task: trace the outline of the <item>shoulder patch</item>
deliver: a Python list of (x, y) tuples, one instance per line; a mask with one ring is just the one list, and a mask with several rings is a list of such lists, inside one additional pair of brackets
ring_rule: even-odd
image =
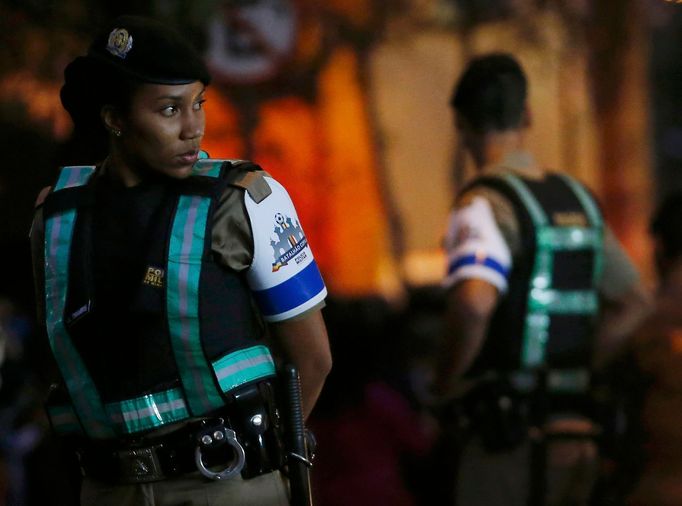
[(239, 171), (234, 179), (231, 179), (230, 184), (243, 189), (247, 191), (249, 195), (256, 203), (260, 203), (272, 193), (272, 189), (263, 176), (267, 175), (261, 170), (255, 170)]

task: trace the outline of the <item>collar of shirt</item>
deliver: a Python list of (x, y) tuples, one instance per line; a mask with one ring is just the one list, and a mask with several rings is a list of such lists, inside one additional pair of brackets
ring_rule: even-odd
[(508, 153), (500, 162), (484, 167), (482, 174), (491, 176), (506, 172), (510, 170), (523, 176), (534, 179), (540, 179), (544, 177), (545, 171), (539, 166), (531, 153), (527, 151), (519, 150)]

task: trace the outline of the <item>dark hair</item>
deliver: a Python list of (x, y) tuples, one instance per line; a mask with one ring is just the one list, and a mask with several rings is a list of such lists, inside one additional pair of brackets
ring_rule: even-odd
[(476, 131), (483, 132), (494, 130), (501, 131), (518, 128), (522, 122), (527, 94), (527, 79), (520, 65), (511, 55), (503, 53), (494, 53), (473, 59), (456, 85), (451, 99), (450, 104)]
[(77, 59), (66, 67), (65, 74), (65, 83), (60, 90), (60, 98), (64, 107), (69, 113), (77, 130), (89, 131), (93, 134), (96, 130), (104, 136), (106, 133), (100, 115), (102, 108), (106, 105), (111, 105), (123, 111), (127, 110), (133, 94), (142, 83), (110, 68), (97, 61), (85, 59), (81, 60)]
[(669, 259), (677, 258), (682, 255), (682, 190), (677, 190), (666, 197), (659, 206), (653, 216), (650, 226), (650, 233), (659, 240), (662, 247), (662, 252), (665, 257)]

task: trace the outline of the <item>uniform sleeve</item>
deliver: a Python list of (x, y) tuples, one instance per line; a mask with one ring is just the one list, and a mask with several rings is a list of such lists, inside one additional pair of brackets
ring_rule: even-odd
[(35, 212), (34, 217), (29, 234), (31, 250), (35, 300), (36, 306), (36, 316), (39, 324), (44, 325), (45, 319), (45, 308), (44, 289), (45, 285), (44, 278), (44, 227), (42, 207), (38, 207)]
[(604, 238), (604, 251), (603, 272), (598, 287), (600, 294), (607, 300), (618, 300), (640, 282), (639, 273), (611, 230), (606, 226)]
[(511, 253), (496, 222), (489, 202), (481, 197), (474, 197), (469, 203), (454, 210), (451, 214), (445, 241), (445, 246), (448, 262), (447, 274), (443, 284), (446, 288), (450, 288), (458, 282), (465, 279), (477, 279), (485, 281), (493, 285), (502, 293), (506, 292), (508, 285), (508, 278), (511, 267)]
[(271, 177), (265, 177), (266, 182), (270, 185), (272, 192), (268, 197), (256, 203), (248, 192), (244, 193), (245, 205), (253, 236), (253, 260), (247, 271), (247, 280), (259, 308), (266, 321), (275, 322), (291, 319), (319, 305), (327, 295), (327, 291), (291, 199), (283, 186)]

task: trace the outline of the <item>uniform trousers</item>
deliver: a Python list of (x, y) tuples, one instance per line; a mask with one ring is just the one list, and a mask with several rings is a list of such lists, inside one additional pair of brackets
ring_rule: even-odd
[[(456, 482), (456, 506), (527, 506), (530, 483), (531, 444), (529, 440), (510, 450), (491, 452), (486, 449), (478, 437), (473, 436), (464, 447), (461, 454)], [(554, 440), (548, 444), (547, 452), (546, 483), (546, 506), (586, 506), (589, 502), (590, 497), (598, 472), (597, 448), (594, 442), (587, 440)], [(565, 420), (554, 426), (555, 430), (568, 430), (590, 426), (579, 420)]]
[(217, 481), (208, 480), (197, 472), (167, 480), (141, 484), (127, 484), (113, 485), (85, 477), (81, 489), (81, 506), (223, 506), (228, 505), (251, 506), (289, 506), (288, 489), (280, 472), (276, 471), (246, 480), (239, 477)]

